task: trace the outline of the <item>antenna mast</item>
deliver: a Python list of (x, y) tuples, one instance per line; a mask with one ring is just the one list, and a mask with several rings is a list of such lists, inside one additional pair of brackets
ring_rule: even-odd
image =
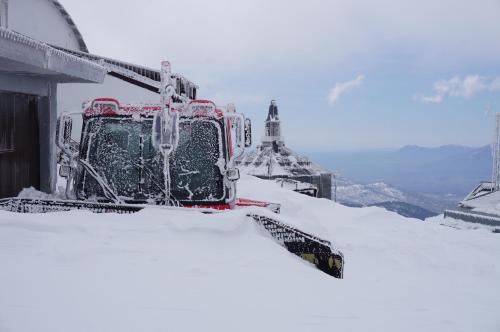
[(493, 163), (492, 176), (492, 182), (495, 191), (500, 190), (500, 113), (496, 113), (495, 120), (496, 118), (495, 139), (492, 146)]

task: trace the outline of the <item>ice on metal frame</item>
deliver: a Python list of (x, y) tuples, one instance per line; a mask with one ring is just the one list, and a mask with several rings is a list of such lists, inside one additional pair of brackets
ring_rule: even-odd
[(500, 189), (500, 113), (496, 113), (495, 119), (496, 123), (495, 132), (495, 139), (492, 145), (493, 160), (492, 177), (492, 182), (494, 185), (494, 190), (497, 191)]

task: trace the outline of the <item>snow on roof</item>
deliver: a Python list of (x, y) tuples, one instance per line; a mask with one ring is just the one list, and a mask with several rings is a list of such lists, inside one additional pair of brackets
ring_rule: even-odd
[(279, 177), (293, 177), (316, 176), (323, 174), (331, 174), (331, 172), (312, 162), (306, 156), (301, 156), (285, 146), (284, 139), (281, 135), (280, 122), (278, 118), (278, 108), (275, 100), (271, 100), (266, 121), (265, 120), (266, 129), (266, 133), (262, 139), (261, 144), (257, 146), (255, 150), (249, 152), (240, 157), (236, 160), (236, 164), (241, 171), (254, 176), (274, 178)]
[(499, 215), (500, 217), (500, 191), (495, 191), (488, 194), (483, 195), (479, 197), (463, 201), (459, 204), (463, 207), (472, 209), (475, 211), (492, 214)]
[(54, 48), (45, 43), (5, 28), (0, 27), (0, 56), (15, 61), (37, 67), (39, 70), (36, 74), (52, 74), (57, 73), (65, 77), (61, 81), (88, 82), (101, 83), (104, 79), (107, 70), (102, 66), (94, 62), (74, 56), (66, 52)]
[(240, 170), (248, 174), (263, 177), (275, 177), (316, 176), (325, 173), (331, 173), (331, 172), (312, 162), (306, 157), (299, 155), (283, 145), (279, 147), (277, 152), (272, 146), (264, 145), (259, 145), (256, 149), (245, 154), (236, 161)]
[(82, 36), (76, 25), (69, 14), (61, 4), (56, 0), (47, 0), (49, 1), (58, 9), (61, 15), (65, 19), (67, 23), (70, 27), (78, 41), (80, 51), (88, 53), (88, 49)]
[[(160, 88), (160, 83), (161, 79), (160, 70), (134, 64), (127, 62), (89, 53), (72, 50), (58, 46), (52, 45), (55, 48), (78, 57), (83, 58), (103, 65), (108, 69), (108, 74), (154, 92), (158, 92)], [(176, 73), (172, 73), (172, 77), (175, 81), (176, 93), (191, 100), (196, 98), (197, 92), (199, 86), (182, 75)]]

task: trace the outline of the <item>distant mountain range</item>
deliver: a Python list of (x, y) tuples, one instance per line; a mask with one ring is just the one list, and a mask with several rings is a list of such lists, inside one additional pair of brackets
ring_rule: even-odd
[(435, 199), (447, 201), (459, 201), (480, 182), (491, 178), (491, 167), (492, 163), (491, 150), (489, 146), (479, 147), (471, 147), (448, 145), (435, 148), (430, 148), (415, 146), (408, 146), (395, 150), (382, 150), (339, 152), (310, 152), (306, 153), (312, 160), (329, 169), (336, 171), (343, 177), (357, 183), (366, 184), (382, 182), (405, 192), (414, 193)]
[(314, 161), (328, 169), (336, 171), (340, 175), (337, 184), (337, 198), (340, 203), (352, 206), (380, 206), (403, 215), (423, 219), (441, 212), (445, 209), (452, 208), (470, 192), (480, 181), (489, 180), (491, 176), (492, 155), (490, 146), (472, 147), (450, 145), (433, 148), (422, 147), (413, 145), (391, 150), (379, 150), (336, 152), (309, 152), (305, 153)]

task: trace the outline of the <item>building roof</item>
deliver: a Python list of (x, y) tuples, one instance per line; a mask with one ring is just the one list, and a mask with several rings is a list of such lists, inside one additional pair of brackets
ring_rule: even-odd
[(58, 9), (61, 15), (66, 21), (69, 26), (70, 26), (78, 41), (79, 46), (79, 50), (82, 52), (89, 52), (82, 35), (81, 34), (76, 25), (69, 14), (61, 4), (56, 0), (47, 0), (49, 1)]
[(307, 157), (301, 156), (284, 146), (280, 146), (277, 151), (271, 146), (260, 145), (255, 149), (246, 154), (241, 158), (237, 160), (238, 167), (245, 173), (256, 176), (273, 178), (280, 177), (292, 177), (317, 176), (324, 173), (331, 173), (331, 172), (310, 161)]
[(243, 172), (256, 176), (273, 178), (284, 177), (290, 178), (297, 177), (318, 176), (322, 174), (331, 172), (310, 161), (307, 157), (301, 156), (285, 146), (284, 139), (281, 135), (280, 122), (278, 114), (278, 108), (275, 100), (272, 100), (268, 111), (268, 115), (265, 123), (266, 127), (265, 134), (260, 145), (254, 150), (237, 159), (236, 163)]
[(106, 74), (106, 69), (102, 66), (96, 63), (70, 54), (52, 47), (44, 43), (18, 33), (11, 30), (0, 27), (0, 72), (6, 74), (21, 75), (44, 78), (56, 82), (67, 83), (71, 82), (92, 83), (102, 83)]

